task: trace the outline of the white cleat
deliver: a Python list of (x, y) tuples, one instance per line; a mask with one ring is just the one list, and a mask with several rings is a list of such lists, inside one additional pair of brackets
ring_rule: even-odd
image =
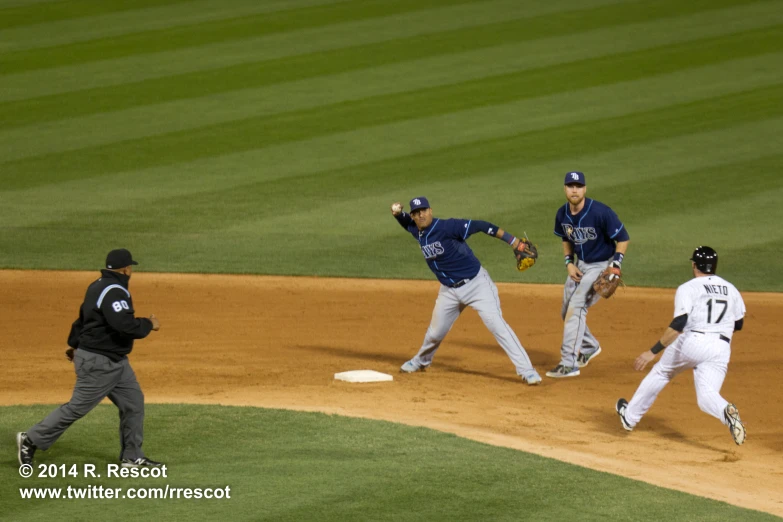
[(746, 430), (740, 418), (738, 408), (733, 404), (729, 403), (724, 410), (724, 417), (729, 426), (730, 432), (736, 444), (741, 446), (744, 442), (746, 437)]

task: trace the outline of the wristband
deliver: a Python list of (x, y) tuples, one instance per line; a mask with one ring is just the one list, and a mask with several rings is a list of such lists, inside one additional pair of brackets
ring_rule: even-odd
[(505, 231), (501, 237), (501, 239), (511, 245), (517, 238), (509, 233)]
[(665, 349), (665, 348), (660, 341), (658, 341), (655, 346), (653, 346), (650, 350), (653, 354), (657, 354), (661, 351)]
[(619, 264), (621, 264), (622, 263), (624, 258), (624, 254), (620, 253), (621, 252), (617, 252), (614, 254), (613, 261)]
[(572, 255), (566, 255), (564, 256), (565, 260), (565, 264), (566, 266), (569, 264), (574, 262), (574, 256)]

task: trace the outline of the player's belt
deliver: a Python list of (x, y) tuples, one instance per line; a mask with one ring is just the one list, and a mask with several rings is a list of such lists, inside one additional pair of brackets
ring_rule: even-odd
[[(723, 341), (724, 341), (730, 344), (731, 339), (721, 334), (719, 334), (719, 338)], [(695, 331), (694, 332), (694, 333), (705, 334), (707, 334), (707, 332)]]
[(448, 286), (451, 288), (459, 288), (465, 285), (472, 280), (470, 279), (463, 279), (451, 285)]

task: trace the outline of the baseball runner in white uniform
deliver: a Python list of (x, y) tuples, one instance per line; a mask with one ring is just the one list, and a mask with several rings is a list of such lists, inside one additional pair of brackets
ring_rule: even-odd
[(746, 432), (737, 407), (722, 397), (720, 391), (725, 378), (731, 353), (730, 343), (734, 332), (742, 329), (745, 312), (745, 305), (739, 292), (732, 284), (715, 274), (719, 255), (711, 247), (699, 246), (691, 257), (694, 278), (680, 286), (676, 291), (674, 319), (658, 343), (651, 349), (638, 356), (633, 367), (640, 372), (661, 351), (665, 349), (663, 356), (641, 383), (630, 402), (620, 398), (615, 406), (623, 426), (628, 431), (632, 431), (653, 404), (658, 395), (674, 376), (687, 369), (693, 368), (698, 405), (701, 410), (715, 417), (728, 427), (736, 444), (741, 445), (745, 441)]

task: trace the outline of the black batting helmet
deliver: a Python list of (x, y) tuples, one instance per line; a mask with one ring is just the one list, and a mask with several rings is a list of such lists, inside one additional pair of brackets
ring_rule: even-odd
[(710, 247), (706, 246), (699, 246), (693, 253), (691, 259), (695, 264), (698, 270), (704, 273), (711, 274), (715, 274), (716, 272), (718, 261), (718, 255), (716, 251)]

